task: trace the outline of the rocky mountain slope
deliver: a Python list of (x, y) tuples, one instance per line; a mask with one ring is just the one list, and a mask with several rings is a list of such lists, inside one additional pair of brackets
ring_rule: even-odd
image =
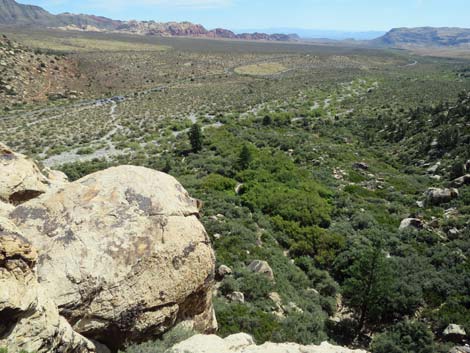
[(64, 57), (41, 53), (22, 46), (4, 36), (0, 36), (0, 102), (10, 104), (24, 103), (56, 98), (60, 96), (78, 97), (81, 94), (70, 89), (70, 83), (79, 79), (78, 70), (74, 61)]
[(144, 168), (127, 166), (109, 169), (69, 184), (62, 173), (47, 170), (41, 171), (35, 163), (0, 144), (0, 287), (0, 347), (7, 347), (11, 353), (23, 350), (34, 352), (106, 352), (102, 342), (115, 352), (125, 343), (142, 341), (155, 338), (183, 320), (194, 329), (203, 332), (212, 332), (217, 328), (212, 306), (212, 292), (215, 260), (208, 236), (198, 218), (200, 202), (190, 197), (180, 184), (171, 176)]
[(182, 36), (212, 38), (277, 41), (287, 41), (300, 39), (295, 35), (255, 33), (251, 33), (235, 34), (234, 32), (220, 28), (212, 30), (208, 30), (201, 25), (188, 22), (175, 22), (161, 23), (153, 21), (122, 21), (91, 15), (65, 13), (56, 15), (51, 14), (40, 7), (20, 4), (13, 0), (0, 0), (0, 25), (26, 25), (34, 27), (46, 27), (59, 28), (65, 30), (94, 31), (103, 31), (132, 33), (142, 35), (175, 36)]
[(445, 27), (441, 28), (429, 27), (421, 27), (417, 28), (397, 28), (393, 29), (381, 37), (371, 42), (377, 45), (400, 47), (414, 46), (445, 47), (457, 47), (470, 48), (470, 29), (460, 28), (449, 28)]

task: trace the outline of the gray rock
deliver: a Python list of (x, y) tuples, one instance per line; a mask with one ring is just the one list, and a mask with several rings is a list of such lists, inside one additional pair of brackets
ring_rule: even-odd
[(466, 332), (464, 328), (462, 326), (454, 324), (449, 324), (447, 328), (444, 330), (443, 335), (446, 336), (466, 336)]
[(240, 303), (245, 303), (245, 298), (243, 293), (241, 292), (235, 291), (235, 292), (228, 294), (227, 297), (230, 301)]
[(423, 223), (420, 219), (414, 218), (406, 218), (401, 221), (399, 228), (400, 231), (403, 230), (410, 228), (421, 229), (423, 228)]
[(430, 188), (426, 191), (425, 196), (425, 204), (428, 205), (439, 205), (443, 203), (447, 203), (451, 201), (459, 196), (459, 194), (458, 190), (453, 188), (451, 189), (434, 188)]
[(232, 273), (232, 269), (229, 267), (225, 265), (220, 265), (218, 269), (218, 275), (222, 278), (223, 278), (228, 275), (231, 275)]
[(467, 174), (452, 181), (452, 185), (455, 187), (461, 187), (465, 185), (469, 185), (470, 183), (470, 174)]
[(427, 169), (427, 173), (432, 174), (436, 173), (439, 168), (441, 164), (441, 162), (437, 162), (436, 164), (432, 166)]
[(271, 280), (274, 280), (274, 274), (272, 269), (268, 263), (269, 262), (258, 260), (253, 260), (248, 267), (249, 270), (253, 272), (261, 274), (265, 276)]

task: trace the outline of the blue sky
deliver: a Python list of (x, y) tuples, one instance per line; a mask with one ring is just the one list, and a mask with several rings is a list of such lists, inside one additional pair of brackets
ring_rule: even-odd
[(288, 1), (282, 0), (18, 0), (19, 2), (40, 5), (52, 13), (67, 12), (94, 14), (119, 19), (129, 19), (167, 21), (189, 21), (202, 24), (209, 28), (221, 27), (232, 29), (248, 28), (255, 29), (282, 27), (317, 29), (332, 29), (349, 31), (388, 30), (393, 27), (411, 26), (449, 26), (470, 27), (470, 0), (292, 0)]

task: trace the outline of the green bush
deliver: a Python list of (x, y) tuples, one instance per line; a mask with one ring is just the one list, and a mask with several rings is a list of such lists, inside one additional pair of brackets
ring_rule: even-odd
[(404, 321), (390, 328), (383, 333), (375, 336), (371, 344), (371, 349), (372, 353), (437, 353), (438, 351), (434, 343), (434, 336), (427, 326), (423, 323), (410, 321)]

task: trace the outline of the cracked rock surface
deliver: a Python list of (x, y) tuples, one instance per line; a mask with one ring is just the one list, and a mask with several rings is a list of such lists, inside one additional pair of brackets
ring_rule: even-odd
[[(37, 284), (54, 304), (66, 324), (73, 328), (73, 333), (105, 344), (114, 352), (126, 342), (138, 342), (154, 338), (181, 321), (190, 321), (195, 328), (203, 332), (213, 332), (216, 327), (211, 298), (215, 259), (208, 236), (198, 218), (200, 202), (190, 197), (178, 181), (169, 175), (141, 167), (127, 166), (116, 167), (92, 174), (72, 183), (61, 180), (57, 183), (49, 176), (44, 176), (34, 163), (15, 153), (15, 162), (31, 163), (29, 171), (37, 173), (35, 177), (43, 188), (33, 197), (20, 203), (1, 203), (0, 216), (8, 229), (17, 230), (38, 254), (34, 271), (37, 276)], [(4, 165), (11, 169), (8, 164), (0, 164), (0, 185), (6, 185), (12, 174), (3, 173)], [(3, 200), (9, 200), (7, 192)]]

